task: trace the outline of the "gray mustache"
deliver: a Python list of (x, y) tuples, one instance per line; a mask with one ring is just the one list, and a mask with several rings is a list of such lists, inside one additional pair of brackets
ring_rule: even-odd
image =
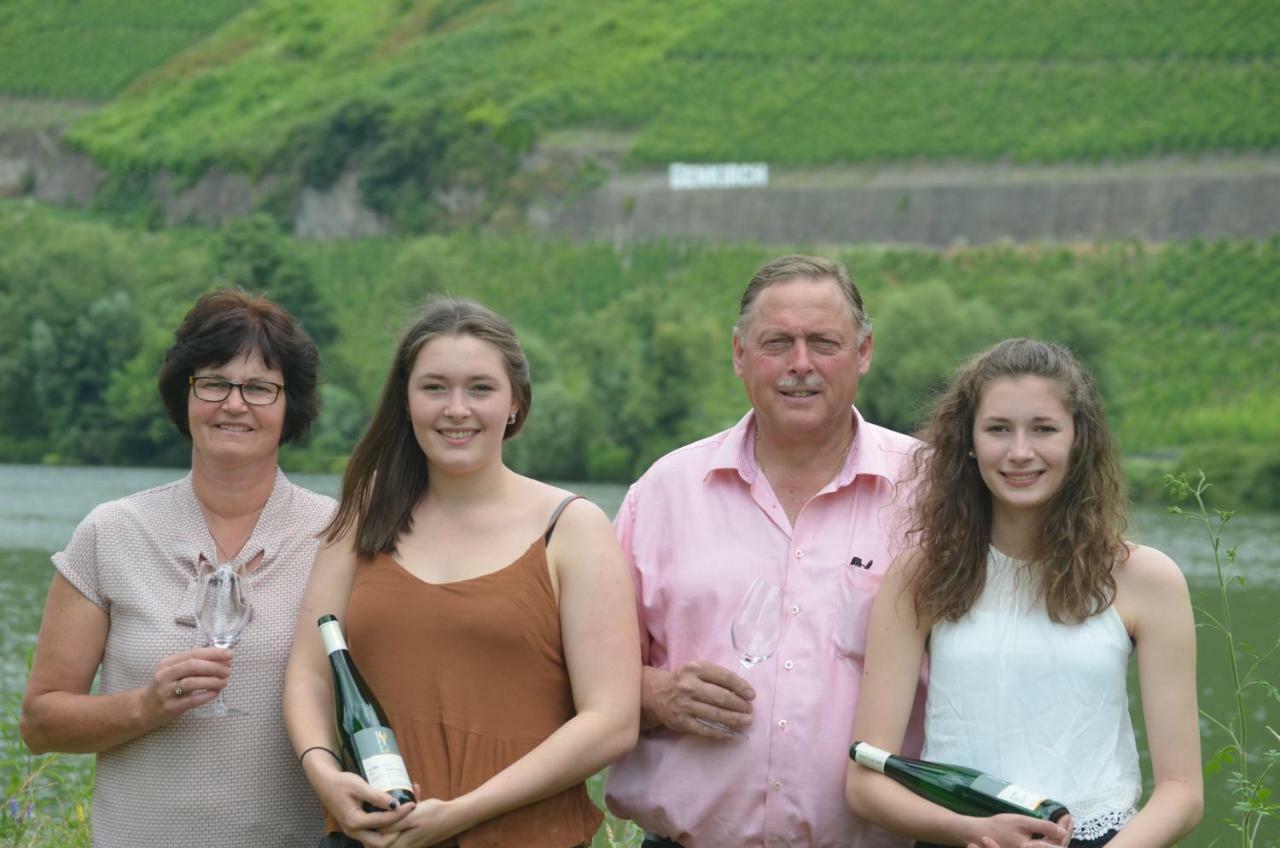
[(824, 385), (823, 381), (820, 376), (811, 373), (800, 377), (782, 377), (775, 381), (775, 387), (780, 390), (793, 390), (797, 389), (818, 391), (822, 389)]

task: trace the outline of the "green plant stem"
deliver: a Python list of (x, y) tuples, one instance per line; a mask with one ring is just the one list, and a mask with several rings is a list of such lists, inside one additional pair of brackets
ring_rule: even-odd
[[(1221, 532), (1229, 517), (1220, 513), (1217, 527), (1213, 527), (1204, 499), (1204, 493), (1208, 487), (1204, 473), (1200, 472), (1198, 482), (1189, 489), (1195, 499), (1199, 513), (1198, 517), (1205, 527), (1212, 546), (1221, 605), (1221, 622), (1219, 626), (1227, 642), (1237, 713), (1237, 729), (1229, 734), (1232, 744), (1235, 748), (1240, 768), (1241, 784), (1248, 792), (1250, 784), (1248, 756), (1246, 710), (1232, 622), (1230, 601), (1228, 594), (1228, 575), (1224, 574), (1221, 556)], [(1242, 848), (1250, 848), (1262, 817), (1253, 812), (1244, 812), (1241, 830)], [(1250, 825), (1250, 817), (1256, 815), (1257, 819)]]

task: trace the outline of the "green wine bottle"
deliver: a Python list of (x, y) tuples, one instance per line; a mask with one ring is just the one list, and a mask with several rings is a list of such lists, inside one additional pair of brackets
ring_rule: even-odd
[[(353, 663), (340, 625), (334, 615), (323, 615), (317, 622), (329, 659), (332, 675), (337, 729), (343, 751), (345, 768), (361, 776), (374, 788), (387, 793), (399, 804), (411, 803), (416, 800), (396, 739), (383, 711)], [(366, 812), (373, 812), (377, 809), (366, 802), (363, 806)]]
[(882, 773), (926, 799), (963, 815), (985, 817), (1003, 813), (1021, 814), (1055, 822), (1069, 812), (1063, 804), (971, 768), (897, 756), (863, 742), (855, 742), (849, 752), (849, 757), (860, 765)]

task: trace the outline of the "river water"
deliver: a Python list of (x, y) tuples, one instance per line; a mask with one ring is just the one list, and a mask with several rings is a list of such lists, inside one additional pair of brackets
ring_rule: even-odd
[[(82, 468), (0, 465), (0, 682), (1, 730), (11, 731), (17, 694), (24, 686), (28, 660), (40, 623), (43, 599), (53, 572), (47, 555), (63, 545), (79, 520), (98, 503), (178, 478), (186, 471), (168, 469)], [(1223, 548), (1237, 547), (1237, 572), (1245, 584), (1231, 591), (1233, 620), (1237, 638), (1263, 649), (1275, 643), (1280, 625), (1280, 513), (1235, 515), (1225, 530)], [(1133, 513), (1130, 537), (1163, 550), (1181, 564), (1196, 598), (1217, 611), (1217, 580), (1212, 550), (1202, 525), (1157, 508), (1143, 507)], [(1198, 678), (1201, 710), (1225, 722), (1236, 712), (1224, 639), (1209, 628), (1199, 630)], [(1232, 814), (1223, 774), (1206, 776), (1208, 806), (1203, 824), (1183, 845), (1208, 846), (1216, 836), (1231, 840), (1222, 820)], [(1248, 701), (1249, 734), (1260, 744), (1267, 724), (1280, 730), (1280, 703), (1255, 696)], [(612, 515), (626, 490), (623, 486), (573, 483), (568, 487), (592, 499)], [(338, 490), (336, 475), (290, 475), (296, 483), (333, 496)], [(1200, 723), (1204, 756), (1226, 744), (1225, 736), (1206, 719)], [(1273, 655), (1255, 674), (1280, 686), (1280, 658)], [(1131, 675), (1131, 700), (1138, 730), (1142, 734), (1136, 675)], [(1249, 746), (1255, 749), (1280, 748), (1279, 743)], [(1262, 830), (1274, 840), (1280, 826)], [(9, 782), (9, 775), (0, 774), (0, 788)], [(1143, 765), (1149, 781), (1149, 764), (1144, 752)], [(1280, 774), (1271, 785), (1280, 788)]]

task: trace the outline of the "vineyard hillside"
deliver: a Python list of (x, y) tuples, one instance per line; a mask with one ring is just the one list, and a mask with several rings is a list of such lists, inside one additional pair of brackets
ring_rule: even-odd
[(1275, 150), (1280, 144), (1280, 5), (1260, 0), (951, 0), (761, 3), (756, 0), (374, 0), (222, 0), (193, 5), (134, 0), (125, 3), (16, 0), (0, 11), (0, 92), (114, 98), (104, 110), (81, 121), (74, 140), (111, 167), (162, 167), (191, 174), (213, 163), (257, 173), (302, 155), (330, 167), (351, 157), (384, 161), (449, 116), (463, 124), (455, 133), (487, 133), (498, 148), (519, 153), (550, 131), (608, 131), (622, 134), (629, 165), (671, 161), (763, 160), (786, 166), (921, 158), (1037, 162), (1110, 160), (1173, 153)]

